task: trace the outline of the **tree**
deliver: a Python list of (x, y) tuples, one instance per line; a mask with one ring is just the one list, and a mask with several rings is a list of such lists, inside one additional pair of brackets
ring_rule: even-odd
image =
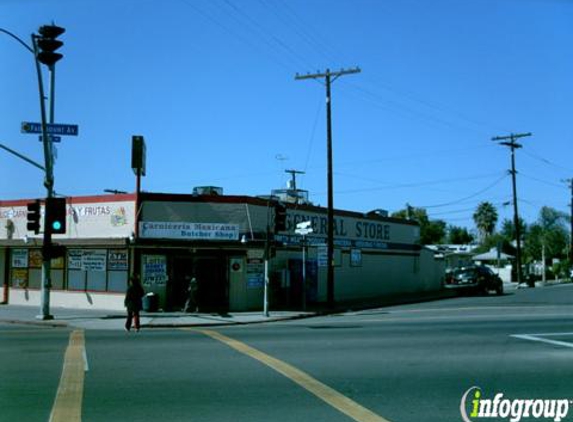
[[(501, 226), (501, 234), (510, 241), (516, 238), (515, 226), (513, 221), (508, 219), (504, 219)], [(527, 224), (525, 223), (523, 219), (519, 218), (520, 232), (522, 239), (525, 238), (528, 228)]]
[(448, 228), (448, 243), (462, 245), (471, 243), (474, 239), (474, 238), (465, 227), (461, 227), (450, 225)]
[(512, 256), (516, 256), (516, 251), (515, 247), (511, 245), (510, 239), (500, 233), (494, 233), (486, 238), (474, 251), (476, 254), (488, 252), (490, 250), (494, 248), (499, 248), (501, 252), (505, 253)]
[(399, 211), (392, 214), (392, 217), (412, 220), (417, 222), (420, 226), (420, 243), (424, 245), (431, 244), (443, 243), (446, 235), (446, 223), (442, 220), (430, 220), (425, 209), (423, 208), (418, 208), (407, 206), (407, 208)]
[(568, 231), (566, 225), (567, 215), (550, 207), (542, 207), (537, 221), (532, 224), (526, 237), (525, 247), (528, 257), (532, 260), (542, 260), (544, 255), (546, 260), (553, 258), (562, 258), (566, 256), (568, 241)]
[(495, 229), (496, 224), (498, 220), (498, 216), (496, 208), (489, 202), (483, 202), (478, 205), (476, 210), (473, 215), (473, 218), (479, 233), (480, 241), (483, 242), (487, 237), (492, 235)]

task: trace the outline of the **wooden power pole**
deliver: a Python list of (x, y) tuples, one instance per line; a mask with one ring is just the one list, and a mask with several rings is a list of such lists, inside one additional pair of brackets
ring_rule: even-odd
[(333, 238), (334, 234), (333, 188), (332, 151), (331, 103), (331, 83), (340, 77), (344, 75), (359, 73), (361, 70), (357, 68), (346, 70), (342, 69), (336, 72), (332, 72), (328, 69), (324, 72), (320, 72), (313, 74), (301, 75), (297, 74), (294, 80), (317, 79), (325, 78), (327, 111), (327, 189), (328, 193), (327, 224), (327, 258), (328, 262), (327, 271), (327, 302), (329, 307), (334, 307), (334, 247), (333, 249), (334, 242)]
[[(516, 140), (523, 137), (527, 137), (533, 135), (529, 133), (513, 134), (513, 133), (507, 136), (500, 136), (492, 138), (493, 141), (503, 141), (499, 144), (509, 147), (511, 151), (511, 168), (510, 172), (512, 176), (513, 205), (514, 211), (514, 222), (516, 238), (516, 258), (515, 263), (517, 267), (516, 275), (518, 284), (520, 284), (523, 280), (523, 275), (521, 265), (522, 261), (521, 242), (521, 233), (518, 209), (516, 181), (515, 158), (515, 149), (519, 149), (523, 146), (517, 143)], [(534, 283), (529, 283), (529, 287), (534, 287)]]

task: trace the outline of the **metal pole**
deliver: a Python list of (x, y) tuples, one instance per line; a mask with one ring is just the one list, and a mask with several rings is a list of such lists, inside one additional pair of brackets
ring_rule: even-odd
[(265, 317), (269, 317), (268, 302), (268, 296), (269, 274), (269, 261), (268, 256), (265, 260), (264, 265), (264, 293), (263, 314)]
[(21, 159), (38, 168), (41, 170), (45, 171), (45, 169), (43, 166), (36, 162), (23, 155), (12, 149), (2, 144), (0, 144), (0, 148), (1, 148)]
[[(36, 40), (36, 36), (32, 33), (32, 41), (35, 61), (38, 78), (41, 116), (42, 132), (46, 173), (45, 178), (45, 185), (47, 192), (47, 198), (53, 197), (53, 164), (50, 143), (48, 136), (46, 122), (45, 97), (41, 69), (40, 64), (37, 58), (38, 49)], [(51, 227), (44, 222), (43, 253), (41, 291), (41, 314), (36, 318), (44, 320), (50, 320), (54, 318), (50, 313), (51, 266), (51, 260), (49, 254), (51, 250)]]
[(572, 179), (570, 179), (571, 198), (571, 202), (570, 206), (571, 208), (570, 225), (570, 248), (569, 252), (570, 266), (573, 265), (573, 177)]
[(303, 311), (306, 311), (307, 301), (307, 296), (306, 285), (307, 287), (306, 278), (306, 236), (303, 235), (302, 240), (303, 243), (302, 248), (302, 287), (303, 293), (302, 297), (303, 301)]
[(264, 267), (264, 276), (263, 309), (263, 316), (269, 317), (269, 301), (268, 297), (269, 275), (269, 269), (270, 249), (270, 245), (269, 241), (270, 231), (269, 219), (270, 209), (270, 199), (267, 203), (267, 221), (266, 228), (265, 249), (264, 258), (265, 256)]

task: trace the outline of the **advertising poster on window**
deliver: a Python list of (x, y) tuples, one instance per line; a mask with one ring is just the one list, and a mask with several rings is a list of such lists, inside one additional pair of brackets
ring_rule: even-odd
[(248, 259), (247, 262), (247, 289), (256, 289), (264, 287), (264, 261), (261, 259)]
[(359, 249), (352, 249), (350, 252), (350, 265), (353, 267), (361, 267), (362, 265), (362, 251)]
[(128, 250), (117, 249), (119, 250), (109, 250), (108, 257), (108, 269), (115, 271), (128, 271)]
[(28, 286), (28, 269), (17, 268), (12, 270), (12, 286), (22, 288), (27, 288)]
[(11, 267), (14, 268), (28, 268), (28, 262), (29, 254), (27, 249), (13, 249), (11, 253)]
[(41, 249), (33, 249), (29, 250), (29, 267), (32, 268), (41, 268), (42, 266), (43, 258)]
[(82, 254), (83, 256), (82, 250), (76, 249), (72, 249), (68, 250), (68, 269), (71, 270), (81, 270), (82, 268)]
[(51, 268), (54, 269), (63, 269), (64, 267), (64, 257), (59, 257), (51, 260)]
[(167, 258), (163, 255), (142, 255), (142, 281), (144, 286), (161, 285), (165, 285), (168, 279), (167, 272)]
[(103, 272), (106, 271), (107, 255), (107, 250), (82, 250), (82, 270), (87, 271), (99, 271)]

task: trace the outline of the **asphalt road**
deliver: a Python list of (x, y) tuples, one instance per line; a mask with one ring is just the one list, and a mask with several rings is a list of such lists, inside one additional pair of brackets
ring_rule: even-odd
[[(0, 325), (0, 421), (48, 421), (54, 409), (78, 408), (83, 421), (296, 421), (373, 421), (412, 422), (461, 421), (460, 404), (464, 393), (474, 386), (480, 387), (483, 399), (492, 399), (499, 392), (509, 399), (573, 399), (573, 286), (564, 285), (512, 292), (503, 296), (456, 298), (422, 304), (400, 306), (287, 322), (224, 328), (209, 331), (182, 329), (149, 329), (137, 334), (105, 330), (76, 331), (72, 347), (70, 329), (7, 325)], [(474, 418), (469, 420), (503, 421), (511, 418)], [(573, 420), (573, 404), (568, 404), (571, 408), (565, 420)], [(65, 395), (80, 387), (80, 395)]]

